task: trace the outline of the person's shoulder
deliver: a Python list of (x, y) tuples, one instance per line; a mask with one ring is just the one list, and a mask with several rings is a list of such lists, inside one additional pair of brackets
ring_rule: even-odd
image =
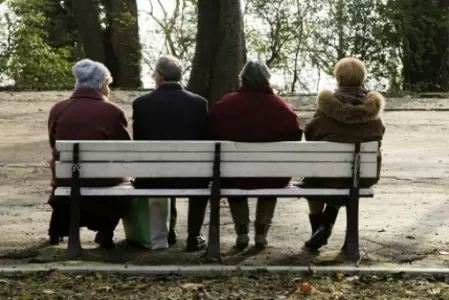
[(66, 99), (59, 100), (52, 106), (50, 110), (50, 114), (56, 113), (64, 108), (67, 104), (70, 99), (71, 98), (64, 98)]
[(109, 101), (102, 101), (101, 104), (102, 105), (102, 109), (108, 112), (108, 114), (115, 116), (121, 116), (125, 115), (125, 112), (123, 108), (119, 105), (113, 102)]
[(133, 106), (135, 105), (139, 105), (139, 104), (149, 100), (153, 98), (157, 93), (157, 90), (153, 90), (155, 91), (151, 91), (142, 95), (141, 95), (133, 100)]
[(193, 101), (202, 105), (207, 105), (208, 101), (203, 97), (202, 96), (192, 92), (184, 89), (181, 92), (184, 96), (192, 100)]

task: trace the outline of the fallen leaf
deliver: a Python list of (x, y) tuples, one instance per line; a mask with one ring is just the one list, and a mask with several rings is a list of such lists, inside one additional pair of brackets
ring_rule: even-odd
[(351, 282), (357, 281), (361, 278), (358, 276), (354, 276), (352, 277), (348, 277), (347, 276), (346, 281)]
[(306, 283), (301, 284), (297, 291), (298, 294), (300, 292), (304, 293), (308, 293), (308, 294), (312, 293), (313, 289), (313, 288), (310, 284), (306, 282)]
[(204, 285), (203, 284), (187, 283), (182, 286), (183, 289), (197, 291), (204, 289)]
[(333, 298), (336, 299), (344, 298), (344, 296), (343, 292), (337, 291), (338, 292), (334, 292), (332, 295)]
[(386, 232), (386, 230), (384, 229), (382, 229), (377, 232), (381, 233)]
[(449, 255), (449, 252), (445, 251), (440, 251), (439, 253), (442, 255)]
[(47, 294), (53, 294), (57, 293), (53, 290), (47, 289), (42, 291), (44, 292), (42, 293)]
[(296, 277), (298, 278), (294, 278), (292, 281), (296, 283), (303, 281), (303, 278), (301, 277)]
[(407, 239), (415, 240), (416, 238), (413, 236), (406, 236)]
[(108, 293), (113, 291), (113, 288), (109, 286), (102, 286), (104, 287), (100, 287), (98, 290), (104, 291)]
[(441, 289), (439, 288), (433, 288), (435, 289), (431, 289), (429, 292), (430, 294), (435, 295), (441, 294)]
[(338, 281), (340, 281), (344, 279), (344, 274), (342, 273), (337, 273), (336, 276)]

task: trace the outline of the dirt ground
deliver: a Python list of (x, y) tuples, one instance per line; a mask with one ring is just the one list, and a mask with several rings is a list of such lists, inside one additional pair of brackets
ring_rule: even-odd
[[(376, 198), (361, 200), (360, 231), (363, 259), (362, 264), (383, 264), (449, 267), (449, 212), (448, 208), (449, 174), (449, 116), (449, 99), (388, 99), (387, 111), (384, 116), (387, 129), (383, 146), (384, 162), (381, 182), (376, 188)], [(31, 261), (39, 262), (56, 260), (61, 254), (64, 245), (59, 248), (46, 247), (47, 229), (51, 211), (46, 203), (49, 192), (49, 170), (46, 163), (50, 156), (46, 125), (49, 109), (58, 100), (67, 96), (70, 92), (11, 93), (0, 93), (0, 256), (0, 264), (16, 264)], [(225, 264), (294, 264), (301, 265), (310, 263), (314, 256), (300, 249), (310, 233), (306, 201), (296, 199), (281, 199), (278, 204), (270, 236), (270, 247), (258, 254), (254, 249), (238, 254), (231, 249), (234, 241), (233, 227), (226, 201), (222, 202), (222, 239)], [(152, 252), (133, 249), (123, 243), (124, 235), (121, 225), (116, 232), (117, 250), (107, 253), (97, 250), (92, 242), (93, 233), (82, 230), (82, 242), (86, 250), (85, 260), (149, 264), (181, 264), (198, 262), (200, 254), (185, 254), (182, 250), (185, 238), (186, 200), (179, 202), (179, 229), (181, 236), (178, 246), (168, 251)], [(288, 98), (297, 111), (303, 124), (311, 117), (314, 107), (313, 97)], [(338, 250), (342, 244), (345, 230), (345, 214), (342, 210), (329, 244), (324, 252)], [(112, 101), (120, 104), (131, 117), (131, 100), (143, 92), (115, 92)]]

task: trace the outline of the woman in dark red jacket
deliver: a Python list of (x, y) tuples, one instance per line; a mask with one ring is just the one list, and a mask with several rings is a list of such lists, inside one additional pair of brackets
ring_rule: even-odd
[[(270, 86), (269, 80), (271, 75), (266, 65), (260, 62), (249, 61), (245, 66), (241, 74), (241, 87), (236, 93), (228, 94), (213, 107), (210, 114), (210, 123), (213, 139), (241, 142), (264, 142), (297, 141), (301, 140), (302, 132), (299, 126), (298, 117), (285, 100), (275, 94)], [(237, 235), (236, 247), (243, 249), (249, 245), (249, 212), (247, 198), (236, 197), (228, 199)], [(257, 205), (255, 228), (256, 233), (255, 240), (256, 246), (263, 248), (267, 245), (266, 236), (268, 232), (274, 212), (277, 198), (271, 197), (259, 198)], [(221, 184), (226, 188), (254, 189), (269, 188), (281, 188), (288, 185), (290, 178), (254, 179), (227, 179)]]
[[(69, 225), (69, 200), (58, 201), (53, 193), (57, 186), (70, 186), (70, 180), (63, 180), (55, 178), (55, 163), (59, 158), (59, 154), (55, 149), (55, 140), (130, 140), (131, 138), (127, 130), (127, 120), (123, 110), (108, 100), (110, 94), (109, 85), (112, 81), (109, 71), (103, 64), (86, 59), (79, 62), (73, 67), (73, 73), (76, 78), (76, 88), (71, 97), (55, 104), (51, 110), (48, 122), (49, 140), (52, 151), (52, 159), (50, 163), (52, 174), (51, 184), (53, 189), (49, 202), (53, 209), (49, 232), (51, 244), (58, 244), (59, 238), (68, 235)], [(105, 248), (112, 248), (114, 245), (112, 240), (114, 231), (124, 211), (124, 202), (116, 198), (100, 197), (89, 198), (83, 197), (81, 204), (81, 226), (85, 226), (94, 231), (98, 231), (95, 241)], [(82, 186), (114, 186), (126, 180), (121, 178), (115, 179), (88, 179), (81, 182)]]

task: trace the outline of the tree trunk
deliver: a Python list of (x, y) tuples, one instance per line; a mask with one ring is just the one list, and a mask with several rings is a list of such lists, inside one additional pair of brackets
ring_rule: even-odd
[(428, 1), (408, 0), (402, 4), (402, 27), (404, 39), (403, 44), (403, 54), (402, 61), (403, 65), (404, 89), (420, 92), (449, 91), (449, 28), (448, 24), (449, 6), (449, 0), (441, 0), (438, 2)]
[(214, 1), (206, 0), (198, 0), (198, 21), (197, 44), (193, 63), (191, 76), (188, 85), (188, 89), (206, 98), (211, 106), (228, 93), (236, 90), (239, 85), (239, 74), (246, 60), (246, 52), (243, 28), (243, 18), (240, 0), (218, 0)]
[(91, 0), (77, 0), (72, 2), (72, 7), (75, 14), (78, 29), (81, 43), (82, 43), (86, 56), (91, 59), (99, 62), (106, 63), (105, 51), (103, 35), (102, 29), (100, 23), (98, 10), (96, 4)]
[(109, 55), (112, 61), (116, 59), (118, 63), (115, 70), (114, 79), (116, 85), (125, 88), (137, 88), (141, 86), (140, 74), (141, 68), (141, 47), (139, 35), (138, 16), (137, 5), (136, 0), (110, 0), (110, 4), (108, 13), (109, 25), (108, 39), (111, 44), (114, 53)]

